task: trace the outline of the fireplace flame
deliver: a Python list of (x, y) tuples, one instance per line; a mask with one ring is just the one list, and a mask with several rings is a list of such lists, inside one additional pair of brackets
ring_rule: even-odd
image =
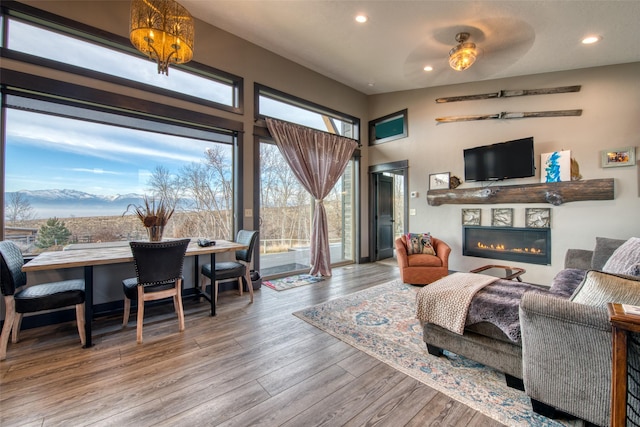
[(507, 249), (504, 244), (485, 244), (481, 242), (477, 242), (477, 248), (485, 250), (504, 251), (520, 253), (524, 253), (538, 255), (542, 254), (544, 252), (540, 249), (536, 248), (513, 248)]

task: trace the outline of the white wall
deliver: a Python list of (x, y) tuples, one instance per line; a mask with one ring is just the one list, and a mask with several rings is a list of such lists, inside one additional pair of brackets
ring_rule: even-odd
[[(416, 215), (409, 217), (409, 232), (429, 232), (451, 245), (450, 268), (464, 272), (493, 260), (462, 256), (461, 208), (482, 208), (482, 225), (490, 225), (491, 207), (514, 207), (514, 227), (524, 227), (524, 208), (529, 207), (551, 207), (552, 264), (548, 266), (512, 263), (528, 270), (523, 279), (536, 283), (547, 284), (562, 267), (567, 248), (593, 249), (596, 236), (623, 238), (640, 235), (640, 210), (639, 167), (601, 168), (600, 151), (604, 149), (640, 145), (640, 63), (569, 71), (370, 96), (370, 118), (380, 117), (408, 107), (409, 137), (369, 148), (369, 165), (409, 159), (409, 191), (419, 191), (418, 199), (409, 199), (409, 209), (416, 209)], [(567, 203), (557, 207), (547, 204), (458, 205), (429, 206), (426, 199), (429, 173), (448, 172), (464, 180), (463, 149), (529, 136), (533, 136), (537, 171), (536, 178), (503, 181), (502, 185), (539, 182), (540, 154), (558, 150), (571, 150), (572, 157), (578, 161), (583, 179), (615, 178), (615, 199), (611, 201), (591, 201)], [(434, 99), (441, 97), (487, 93), (508, 89), (534, 89), (582, 84), (581, 91), (576, 93), (532, 96), (437, 104)], [(571, 117), (492, 120), (436, 124), (435, 118), (445, 116), (559, 110), (583, 109), (582, 117)], [(464, 183), (461, 188), (481, 185), (477, 183)]]

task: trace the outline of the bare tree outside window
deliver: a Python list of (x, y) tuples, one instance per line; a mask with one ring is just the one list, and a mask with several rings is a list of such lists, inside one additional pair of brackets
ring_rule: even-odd
[(24, 193), (20, 192), (7, 193), (8, 195), (5, 210), (6, 219), (9, 224), (14, 225), (21, 221), (27, 221), (33, 219), (35, 215), (35, 213), (29, 201)]

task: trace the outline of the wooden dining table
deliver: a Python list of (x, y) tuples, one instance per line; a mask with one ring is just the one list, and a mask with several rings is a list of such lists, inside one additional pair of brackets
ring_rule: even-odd
[[(129, 245), (103, 246), (98, 245), (89, 249), (80, 249), (44, 252), (24, 264), (21, 271), (27, 272), (76, 268), (84, 268), (85, 294), (85, 323), (86, 341), (85, 348), (92, 347), (93, 293), (93, 266), (133, 262), (133, 256)], [(192, 239), (186, 251), (186, 256), (195, 256), (195, 282), (194, 287), (197, 293), (209, 301), (211, 308), (211, 316), (215, 316), (216, 312), (215, 301), (215, 296), (201, 290), (197, 282), (200, 274), (198, 256), (209, 254), (211, 265), (215, 266), (215, 256), (219, 253), (232, 252), (239, 250), (248, 249), (248, 245), (222, 240), (216, 240), (214, 245), (202, 247), (198, 245), (196, 239)], [(212, 268), (212, 284), (215, 280), (215, 268)], [(247, 286), (253, 286), (250, 282)]]

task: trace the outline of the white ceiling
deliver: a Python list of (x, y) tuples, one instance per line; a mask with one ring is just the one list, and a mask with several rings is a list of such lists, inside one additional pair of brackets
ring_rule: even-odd
[[(371, 1), (285, 0), (179, 0), (195, 17), (367, 94), (373, 94), (548, 72), (640, 61), (640, 43), (637, 32), (640, 16), (640, 0), (461, 1), (379, 0)], [(481, 52), (475, 64), (463, 72), (454, 71), (448, 67), (448, 51), (456, 45), (455, 34), (461, 31), (468, 31)], [(590, 33), (602, 36), (602, 42), (587, 47), (579, 42)], [(359, 25), (354, 19), (357, 14), (366, 14), (370, 21)], [(422, 70), (425, 65), (433, 65), (434, 71), (428, 73)]]

